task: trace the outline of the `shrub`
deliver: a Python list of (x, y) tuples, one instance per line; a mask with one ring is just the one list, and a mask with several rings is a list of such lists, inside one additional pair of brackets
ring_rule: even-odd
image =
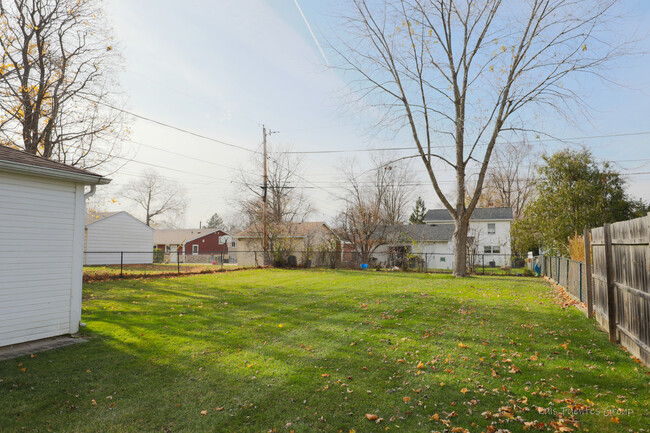
[(164, 261), (164, 251), (161, 249), (157, 249), (156, 247), (153, 251), (153, 263), (163, 263)]

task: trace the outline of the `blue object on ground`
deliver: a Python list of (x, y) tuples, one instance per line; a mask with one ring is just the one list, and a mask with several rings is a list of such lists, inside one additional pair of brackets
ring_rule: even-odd
[(534, 267), (534, 271), (536, 272), (537, 276), (540, 276), (541, 272), (541, 268), (539, 264), (540, 263), (536, 263)]
[(368, 264), (363, 263), (363, 264), (360, 265), (362, 270), (368, 269)]

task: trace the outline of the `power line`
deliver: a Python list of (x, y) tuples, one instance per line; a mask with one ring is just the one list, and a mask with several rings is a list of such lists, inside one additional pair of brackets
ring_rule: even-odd
[[(631, 136), (650, 135), (650, 131), (642, 131), (640, 132), (620, 133), (588, 136), (576, 137), (562, 139), (558, 138), (539, 139), (528, 141), (520, 141), (496, 143), (496, 145), (503, 144), (523, 144), (530, 143), (553, 142), (566, 142), (578, 140), (583, 140)], [(288, 151), (282, 153), (291, 154), (324, 154), (347, 153), (372, 152), (394, 151), (409, 150), (416, 150), (416, 147), (412, 146), (408, 147), (373, 148), (361, 149), (338, 149), (326, 150), (304, 151)], [(456, 148), (456, 145), (440, 145), (431, 147), (435, 149), (452, 148)], [(478, 146), (484, 147), (488, 144), (478, 144)], [(473, 147), (473, 145), (465, 145), (465, 147)]]
[(162, 126), (181, 132), (203, 139), (224, 145), (253, 153), (259, 153), (259, 152), (246, 147), (230, 143), (204, 135), (182, 128), (160, 121), (144, 116), (129, 111), (106, 103), (81, 96), (81, 98), (85, 99), (90, 102), (105, 106), (106, 107), (132, 116)]

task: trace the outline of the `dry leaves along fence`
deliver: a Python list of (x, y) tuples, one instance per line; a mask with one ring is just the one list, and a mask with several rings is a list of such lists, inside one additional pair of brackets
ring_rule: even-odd
[(650, 367), (650, 265), (650, 216), (609, 224), (585, 232), (585, 263), (557, 257), (543, 257), (542, 266), (543, 274), (553, 279), (560, 285), (567, 288), (570, 293), (582, 302), (586, 302), (589, 318), (594, 317), (608, 333), (612, 342), (619, 342), (646, 365)]

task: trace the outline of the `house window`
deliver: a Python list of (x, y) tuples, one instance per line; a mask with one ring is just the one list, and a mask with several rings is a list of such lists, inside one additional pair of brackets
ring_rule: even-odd
[(197, 255), (199, 251), (199, 246), (198, 244), (194, 244), (193, 246), (192, 244), (192, 253), (193, 255)]
[(491, 254), (492, 252), (492, 247), (490, 246), (484, 246), (484, 254)]
[(231, 247), (234, 247), (232, 248), (236, 247), (236, 242), (234, 241), (231, 242)]
[(441, 257), (440, 260), (440, 262), (446, 262), (446, 258), (445, 257)]
[(500, 246), (493, 246), (492, 249), (492, 253), (495, 254), (500, 254)]
[(489, 223), (487, 224), (488, 228), (488, 234), (495, 234), (496, 232), (496, 230), (495, 223)]

